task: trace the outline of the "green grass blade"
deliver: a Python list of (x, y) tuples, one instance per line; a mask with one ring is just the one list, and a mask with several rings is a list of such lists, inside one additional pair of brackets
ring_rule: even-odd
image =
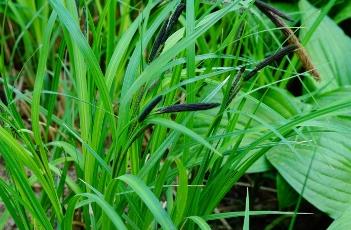
[(178, 170), (179, 172), (179, 186), (177, 189), (177, 195), (175, 203), (175, 207), (176, 207), (175, 211), (172, 216), (176, 217), (172, 218), (177, 226), (180, 224), (184, 217), (184, 214), (186, 210), (186, 206), (188, 197), (188, 177), (186, 169), (180, 160), (176, 160)]
[(198, 216), (191, 216), (187, 218), (189, 219), (196, 223), (198, 227), (202, 230), (211, 230), (211, 228), (204, 219)]
[[(74, 41), (79, 48), (84, 57), (88, 67), (93, 77), (94, 81), (98, 88), (101, 96), (101, 100), (105, 108), (108, 113), (113, 114), (113, 110), (108, 88), (107, 87), (103, 74), (101, 70), (97, 59), (81, 31), (74, 21), (76, 21), (73, 18), (64, 7), (60, 1), (56, 0), (50, 0), (50, 4), (57, 13), (59, 17), (61, 22), (66, 28)], [(112, 125), (112, 130), (115, 138), (117, 135), (115, 128), (115, 121), (112, 117), (108, 117)]]
[(89, 193), (80, 193), (82, 194), (78, 194), (71, 199), (68, 205), (67, 211), (63, 222), (64, 229), (72, 229), (73, 224), (72, 224), (74, 212), (76, 208), (78, 200), (83, 197), (87, 198), (82, 205), (77, 205), (79, 206), (86, 205), (93, 202), (97, 203), (102, 209), (104, 212), (109, 218), (116, 228), (116, 229), (127, 230), (127, 228), (123, 222), (122, 218), (115, 212), (114, 208), (98, 195)]
[(249, 224), (250, 209), (248, 208), (250, 207), (249, 204), (249, 193), (247, 188), (246, 202), (245, 207), (245, 212), (244, 221), (243, 230), (248, 230), (250, 229)]
[(177, 123), (173, 121), (162, 118), (150, 118), (146, 120), (146, 123), (159, 125), (172, 129), (182, 133), (187, 136), (198, 142), (207, 148), (211, 150), (215, 153), (220, 156), (222, 156), (223, 155), (202, 137), (186, 127)]
[(131, 175), (124, 175), (119, 177), (120, 180), (124, 182), (130, 186), (149, 209), (154, 216), (157, 221), (161, 224), (162, 228), (171, 230), (176, 228), (173, 223), (171, 219), (164, 209), (162, 207), (159, 201), (154, 195), (151, 191), (138, 177)]

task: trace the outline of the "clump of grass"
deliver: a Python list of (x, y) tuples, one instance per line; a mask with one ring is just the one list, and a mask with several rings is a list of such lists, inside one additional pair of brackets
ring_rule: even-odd
[[(261, 94), (260, 89), (274, 88), (278, 79), (268, 79), (265, 85), (255, 84), (262, 79), (251, 80), (261, 69), (293, 52), (300, 50), (300, 45), (291, 44), (265, 59), (248, 72), (244, 66), (252, 65), (253, 57), (266, 57), (267, 48), (274, 50), (281, 46), (281, 41), (272, 38), (272, 43), (262, 44), (255, 38), (262, 35), (255, 30), (264, 28), (262, 23), (255, 22), (251, 13), (254, 5), (248, 1), (227, 1), (205, 4), (200, 1), (87, 1), (82, 7), (74, 1), (65, 1), (65, 6), (61, 0), (7, 2), (0, 4), (0, 11), (2, 15), (0, 68), (2, 89), (6, 101), (1, 102), (0, 151), (8, 177), (0, 179), (0, 196), (7, 209), (0, 222), (1, 229), (11, 216), (19, 229), (72, 229), (78, 226), (94, 229), (186, 229), (209, 228), (209, 221), (240, 216), (244, 216), (247, 227), (251, 210), (247, 207), (244, 215), (237, 212), (213, 214), (225, 195), (241, 178), (252, 165), (270, 149), (294, 134), (297, 127), (307, 121), (334, 113), (334, 109), (344, 109), (348, 104), (342, 104), (309, 114), (296, 115), (289, 120), (277, 113), (273, 104), (270, 108), (268, 93)], [(285, 16), (274, 9), (264, 5), (271, 15)], [(266, 211), (262, 214), (288, 214), (292, 213)], [(84, 13), (84, 29), (80, 25), (82, 9)], [(277, 68), (278, 74), (285, 71)], [(286, 98), (290, 93), (283, 91)], [(148, 47), (152, 47), (148, 56)]]

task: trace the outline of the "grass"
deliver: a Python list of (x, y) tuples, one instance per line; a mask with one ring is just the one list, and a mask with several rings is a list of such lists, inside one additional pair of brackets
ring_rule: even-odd
[[(322, 101), (334, 94), (320, 89), (311, 75), (300, 66), (298, 55), (292, 54), (300, 46), (288, 45), (284, 36), (255, 6), (254, 1), (233, 0), (223, 3), (211, 1), (184, 1), (180, 8), (179, 1), (113, 1), (7, 0), (0, 3), (0, 44), (1, 102), (0, 153), (6, 173), (0, 180), (0, 198), (6, 208), (0, 219), (2, 229), (11, 217), (19, 229), (74, 229), (78, 227), (97, 229), (211, 229), (214, 220), (243, 217), (243, 229), (249, 229), (251, 218), (257, 215), (292, 215), (290, 227), (294, 226), (304, 192), (292, 212), (284, 210), (251, 210), (253, 199), (247, 191), (245, 210), (215, 213), (225, 196), (250, 169), (255, 170), (255, 165), (260, 163), (268, 170), (274, 166), (281, 172), (278, 162), (268, 163), (265, 155), (283, 146), (297, 156), (302, 142), (310, 147), (318, 145), (319, 131), (313, 131), (323, 119), (347, 116), (351, 103), (347, 96), (327, 104)], [(307, 31), (302, 43), (313, 42), (313, 35), (336, 1), (330, 1)], [(301, 80), (299, 86), (304, 93), (295, 97), (288, 87), (292, 80)], [(309, 172), (313, 173), (312, 162), (303, 180), (302, 191), (308, 190)], [(342, 132), (341, 127), (331, 128), (336, 132)]]

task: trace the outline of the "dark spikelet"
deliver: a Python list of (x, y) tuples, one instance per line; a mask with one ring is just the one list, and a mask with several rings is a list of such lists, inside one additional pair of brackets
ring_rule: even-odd
[(253, 76), (257, 74), (257, 72), (270, 64), (275, 61), (279, 60), (286, 55), (290, 54), (290, 53), (295, 51), (298, 47), (299, 46), (293, 45), (289, 45), (280, 50), (276, 53), (268, 57), (261, 62), (250, 72), (245, 76), (245, 80), (250, 80)]
[(161, 101), (163, 97), (164, 96), (160, 95), (158, 96), (148, 104), (145, 108), (140, 114), (138, 118), (138, 122), (141, 122), (145, 120), (145, 119), (156, 106)]
[(155, 58), (159, 50), (162, 45), (163, 42), (162, 42), (167, 31), (167, 27), (169, 22), (169, 18), (167, 18), (163, 24), (154, 43), (151, 51), (149, 57), (149, 62), (152, 62)]
[(280, 50), (276, 53), (270, 56), (265, 59), (260, 63), (256, 66), (256, 68), (261, 69), (268, 65), (274, 61), (279, 60), (286, 55), (296, 50), (297, 48), (297, 46), (295, 45), (288, 45)]
[(273, 14), (278, 16), (289, 21), (292, 21), (292, 19), (287, 15), (280, 11), (265, 3), (259, 0), (256, 0), (255, 3), (255, 4), (259, 10), (265, 14), (269, 17), (271, 17), (267, 14)]
[(159, 51), (171, 34), (171, 33), (181, 14), (185, 8), (185, 4), (184, 3), (180, 3), (172, 15), (166, 19), (162, 26), (154, 43), (151, 51), (149, 57), (149, 62), (153, 61), (157, 55)]
[(166, 107), (158, 109), (157, 112), (157, 113), (161, 114), (166, 113), (180, 112), (193, 111), (208, 110), (219, 106), (221, 104), (219, 103), (197, 103), (193, 104), (179, 104)]
[(185, 8), (186, 5), (184, 3), (180, 3), (177, 7), (175, 11), (171, 17), (170, 16), (169, 22), (168, 24), (166, 33), (164, 37), (163, 42), (165, 42), (171, 34), (172, 31), (180, 16)]
[(228, 106), (232, 101), (235, 97), (239, 91), (241, 87), (240, 81), (241, 81), (243, 73), (245, 72), (246, 68), (245, 66), (241, 68), (235, 77), (235, 78), (230, 90), (227, 102), (226, 101), (226, 106)]

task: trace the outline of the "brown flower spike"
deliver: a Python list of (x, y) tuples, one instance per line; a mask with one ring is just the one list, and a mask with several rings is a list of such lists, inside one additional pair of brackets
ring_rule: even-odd
[(256, 0), (255, 3), (256, 7), (263, 13), (279, 28), (280, 28), (287, 38), (290, 45), (291, 44), (295, 45), (299, 48), (296, 51), (296, 52), (304, 68), (305, 69), (311, 73), (315, 80), (320, 81), (320, 75), (319, 73), (311, 61), (311, 60), (307, 52), (300, 42), (299, 40), (294, 33), (286, 24), (282, 19), (285, 19), (290, 20), (290, 18), (283, 13), (278, 10), (259, 0)]

